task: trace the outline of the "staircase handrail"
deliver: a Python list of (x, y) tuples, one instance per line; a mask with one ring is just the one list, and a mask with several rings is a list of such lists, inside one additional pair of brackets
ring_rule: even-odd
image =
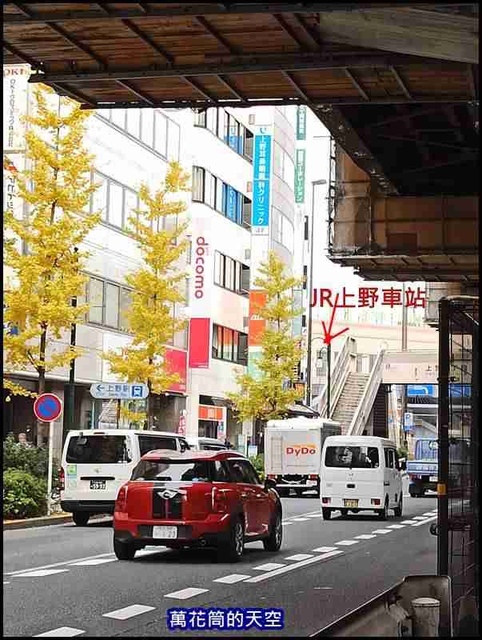
[[(350, 370), (349, 364), (351, 352), (351, 342), (353, 339), (347, 336), (344, 341), (344, 343), (335, 360), (332, 367), (330, 384), (331, 390), (331, 414), (341, 394)], [(321, 417), (326, 417), (327, 407), (327, 384), (326, 382), (321, 393), (313, 401), (313, 406), (319, 413)]]
[(361, 399), (347, 431), (347, 435), (360, 435), (372, 408), (380, 385), (382, 380), (382, 368), (383, 358), (386, 348), (381, 345), (376, 357)]

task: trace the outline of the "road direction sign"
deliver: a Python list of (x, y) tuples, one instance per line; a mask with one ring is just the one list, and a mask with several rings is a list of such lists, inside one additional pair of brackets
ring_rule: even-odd
[(34, 403), (33, 410), (37, 420), (44, 422), (55, 422), (62, 413), (62, 402), (59, 397), (51, 393), (44, 393), (37, 397)]
[(91, 396), (97, 399), (122, 399), (126, 400), (143, 399), (147, 398), (149, 394), (149, 390), (147, 385), (143, 383), (93, 383), (90, 388)]

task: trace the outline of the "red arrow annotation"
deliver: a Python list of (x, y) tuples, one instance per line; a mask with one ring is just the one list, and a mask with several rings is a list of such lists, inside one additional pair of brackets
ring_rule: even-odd
[(332, 329), (337, 308), (338, 308), (339, 293), (336, 293), (335, 297), (335, 301), (331, 311), (331, 313), (328, 330), (324, 321), (322, 321), (323, 334), (323, 340), (325, 344), (329, 345), (334, 338), (348, 331), (350, 327), (347, 327), (333, 334), (331, 333)]

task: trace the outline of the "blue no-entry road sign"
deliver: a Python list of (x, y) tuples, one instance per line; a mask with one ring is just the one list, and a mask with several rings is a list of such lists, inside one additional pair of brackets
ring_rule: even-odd
[(36, 417), (39, 421), (46, 422), (53, 422), (62, 414), (62, 400), (57, 396), (50, 393), (45, 393), (37, 397), (34, 403), (33, 410)]

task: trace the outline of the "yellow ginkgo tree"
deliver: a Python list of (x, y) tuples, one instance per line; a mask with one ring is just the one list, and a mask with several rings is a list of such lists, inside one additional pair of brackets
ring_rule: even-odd
[(174, 314), (176, 307), (185, 301), (186, 262), (185, 258), (189, 243), (186, 233), (188, 223), (183, 215), (187, 209), (186, 198), (181, 194), (190, 190), (190, 177), (177, 162), (171, 162), (163, 184), (154, 192), (145, 184), (141, 185), (139, 192), (140, 207), (129, 217), (132, 237), (136, 240), (143, 262), (141, 266), (126, 277), (126, 283), (132, 288), (131, 305), (125, 313), (127, 328), (132, 337), (130, 344), (123, 348), (103, 354), (112, 372), (125, 382), (145, 382), (150, 390), (147, 402), (147, 420), (149, 428), (154, 425), (153, 394), (162, 394), (174, 383), (178, 381), (178, 375), (170, 371), (165, 359), (166, 347), (177, 333), (186, 327), (186, 320)]
[[(79, 355), (79, 350), (61, 342), (73, 323), (81, 321), (87, 309), (85, 305), (73, 306), (72, 300), (83, 293), (85, 277), (81, 272), (86, 256), (80, 245), (99, 220), (99, 216), (88, 212), (90, 198), (96, 187), (91, 182), (92, 158), (83, 145), (88, 112), (82, 111), (76, 103), (66, 98), (51, 100), (52, 90), (44, 86), (34, 89), (34, 108), (32, 114), (25, 118), (28, 125), (25, 136), (26, 169), (18, 172), (13, 164), (4, 158), (4, 168), (14, 175), (17, 195), (27, 206), (28, 215), (19, 219), (11, 209), (4, 213), (4, 228), (8, 240), (4, 245), (4, 264), (9, 271), (4, 283), (4, 324), (10, 328), (3, 336), (5, 372), (28, 370), (38, 373), (37, 393), (44, 393), (47, 372), (66, 366)], [(22, 387), (4, 379), (4, 386), (13, 394), (22, 393)]]
[(264, 422), (270, 419), (280, 418), (286, 415), (291, 404), (301, 397), (302, 392), (294, 388), (301, 353), (299, 337), (292, 335), (292, 321), (301, 311), (294, 306), (294, 288), (300, 284), (300, 280), (288, 274), (282, 261), (274, 252), (270, 252), (267, 261), (261, 264), (258, 277), (254, 281), (254, 288), (265, 293), (266, 302), (256, 310), (257, 317), (265, 322), (265, 327), (260, 336), (260, 356), (256, 361), (257, 373), (238, 373), (235, 380), (239, 386), (239, 392), (227, 394), (233, 403), (235, 412), (241, 421), (255, 420)]

